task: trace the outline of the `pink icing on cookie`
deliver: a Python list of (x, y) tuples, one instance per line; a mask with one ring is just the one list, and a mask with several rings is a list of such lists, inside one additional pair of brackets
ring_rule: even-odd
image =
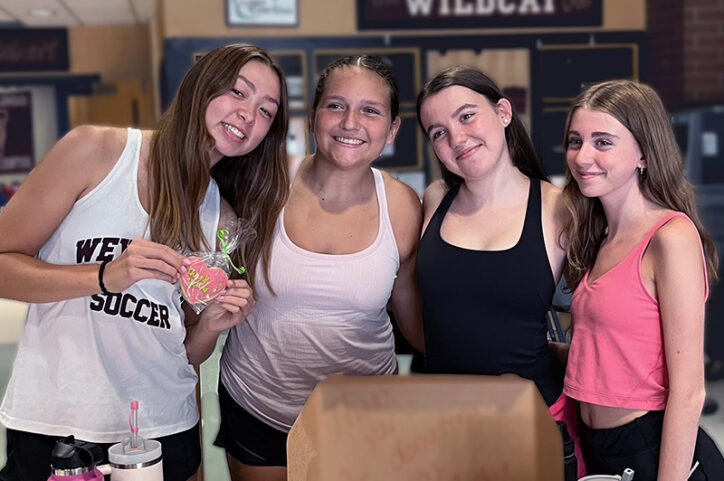
[(202, 302), (206, 303), (212, 300), (217, 296), (225, 289), (228, 279), (226, 272), (222, 269), (217, 267), (209, 267), (201, 258), (191, 256), (187, 258), (193, 262), (187, 266), (185, 275), (181, 276), (180, 282), (183, 294), (186, 300), (194, 305)]

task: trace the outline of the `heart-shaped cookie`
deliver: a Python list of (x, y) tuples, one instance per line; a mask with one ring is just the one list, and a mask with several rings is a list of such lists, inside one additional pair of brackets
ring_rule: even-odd
[(227, 284), (228, 276), (223, 269), (216, 267), (209, 267), (201, 258), (192, 256), (187, 258), (193, 262), (186, 267), (186, 273), (180, 279), (180, 283), (184, 298), (192, 304), (202, 303), (206, 303), (212, 300), (224, 290)]

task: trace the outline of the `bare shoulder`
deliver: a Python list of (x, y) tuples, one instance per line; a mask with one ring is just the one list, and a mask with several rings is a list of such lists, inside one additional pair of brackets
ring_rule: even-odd
[(449, 189), (447, 185), (443, 179), (438, 179), (430, 184), (426, 189), (423, 198), (423, 204), (425, 207), (426, 212), (429, 206), (436, 208), (440, 203)]
[(416, 192), (408, 185), (402, 182), (383, 171), (382, 173), (385, 184), (386, 193), (388, 197), (389, 210), (391, 210), (399, 208), (406, 211), (421, 212), (421, 201)]
[(21, 252), (34, 256), (70, 210), (76, 201), (96, 186), (107, 174), (113, 166), (123, 148), (126, 136), (125, 129), (83, 126), (75, 128), (56, 143), (27, 177), (0, 216), (0, 231), (4, 233), (0, 242), (0, 252)]
[(55, 183), (65, 183), (66, 188), (73, 190), (80, 196), (91, 189), (101, 181), (115, 164), (123, 149), (126, 141), (126, 130), (112, 127), (82, 126), (73, 129), (58, 141), (41, 160), (29, 177), (42, 181), (46, 179)]
[(649, 245), (649, 249), (661, 256), (674, 258), (687, 252), (694, 251), (699, 258), (700, 254), (701, 239), (698, 231), (693, 223), (688, 217), (676, 216), (664, 224), (654, 235)]
[(117, 159), (120, 155), (125, 145), (127, 138), (127, 130), (121, 128), (84, 125), (73, 129), (64, 136), (53, 149), (57, 148), (80, 154), (84, 154), (89, 156), (85, 160), (96, 160), (103, 161), (110, 158)]
[(384, 171), (383, 176), (387, 198), (388, 211), (400, 254), (401, 260), (405, 260), (415, 249), (420, 236), (420, 230), (422, 222), (422, 208), (420, 199), (414, 190), (406, 184), (394, 178)]
[(565, 210), (563, 202), (563, 193), (562, 189), (546, 181), (541, 181), (541, 198), (542, 208), (544, 212), (557, 218), (558, 218), (564, 214)]

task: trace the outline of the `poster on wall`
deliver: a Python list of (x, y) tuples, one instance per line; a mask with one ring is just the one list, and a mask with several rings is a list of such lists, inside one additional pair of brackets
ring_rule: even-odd
[(31, 107), (31, 92), (0, 92), (0, 174), (29, 172), (34, 167), (33, 140), (33, 129)]
[(231, 26), (296, 26), (298, 23), (298, 7), (297, 0), (226, 0), (226, 4), (227, 24)]

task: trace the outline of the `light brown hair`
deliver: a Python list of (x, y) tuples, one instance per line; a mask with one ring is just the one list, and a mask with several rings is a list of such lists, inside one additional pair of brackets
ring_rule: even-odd
[[(698, 231), (705, 250), (707, 270), (710, 282), (716, 280), (718, 260), (714, 243), (703, 227), (698, 214), (693, 187), (686, 178), (681, 153), (675, 139), (669, 117), (659, 96), (650, 86), (630, 80), (612, 80), (588, 86), (574, 101), (569, 111), (564, 130), (564, 148), (568, 147), (568, 135), (573, 115), (578, 108), (585, 107), (611, 115), (632, 133), (646, 161), (646, 169), (639, 178), (640, 186), (644, 198), (662, 207), (685, 213), (692, 220)], [(589, 198), (582, 195), (568, 168), (566, 172), (567, 181), (563, 191), (563, 199), (570, 216), (564, 224), (562, 234), (562, 245), (566, 245), (568, 263), (563, 269), (569, 289), (575, 289), (586, 272), (592, 268), (598, 251), (607, 229), (607, 223), (601, 202), (598, 198)]]
[[(199, 209), (204, 199), (210, 176), (216, 181), (223, 196), (230, 203), (236, 214), (255, 229), (257, 236), (245, 245), (240, 246), (233, 254), (234, 260), (247, 268), (247, 280), (253, 288), (255, 271), (259, 258), (263, 260), (265, 278), (267, 279), (271, 240), (275, 221), (288, 195), (288, 177), (285, 144), (288, 122), (288, 101), (286, 84), (281, 68), (264, 50), (250, 44), (233, 44), (217, 48), (207, 53), (196, 62), (185, 76), (171, 105), (161, 118), (152, 140), (149, 157), (151, 205), (150, 224), (152, 239), (177, 249), (194, 250), (215, 247), (206, 245), (199, 219)], [(251, 60), (263, 62), (275, 72), (280, 83), (280, 104), (269, 131), (260, 144), (248, 154), (237, 157), (224, 157), (211, 170), (209, 155), (215, 144), (207, 128), (205, 118), (206, 110), (211, 100), (229, 91), (234, 85), (241, 67)]]

